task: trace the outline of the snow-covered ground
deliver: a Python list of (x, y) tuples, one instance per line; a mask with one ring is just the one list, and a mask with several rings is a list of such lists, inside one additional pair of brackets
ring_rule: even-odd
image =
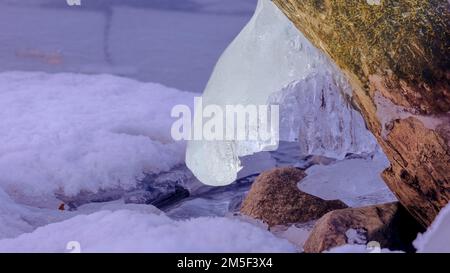
[[(210, 189), (196, 195), (170, 210), (165, 214), (148, 205), (124, 204), (122, 199), (113, 204), (89, 204), (79, 207), (74, 211), (57, 211), (60, 202), (54, 194), (75, 195), (84, 192), (113, 189), (129, 189), (137, 186), (138, 179), (146, 173), (166, 172), (182, 164), (184, 159), (184, 143), (174, 142), (170, 135), (170, 127), (173, 121), (170, 117), (170, 109), (176, 104), (192, 104), (194, 93), (184, 92), (153, 83), (143, 83), (135, 80), (109, 75), (89, 75), (65, 73), (51, 74), (40, 72), (0, 72), (0, 140), (3, 144), (0, 148), (0, 220), (0, 251), (42, 251), (53, 252), (66, 251), (66, 244), (70, 241), (79, 241), (85, 251), (235, 251), (239, 252), (294, 251), (295, 247), (283, 239), (275, 237), (263, 227), (251, 224), (236, 218), (229, 218), (231, 207), (239, 204), (251, 183), (251, 179), (228, 189)], [(263, 153), (243, 160), (245, 168), (240, 176), (255, 174), (279, 165), (298, 163), (301, 159), (291, 143), (283, 143), (279, 152)], [(328, 182), (319, 180), (336, 174), (343, 177), (328, 185), (329, 189), (339, 189), (345, 179), (345, 189), (353, 182), (355, 187), (379, 189), (381, 182), (361, 179), (366, 172), (354, 176), (350, 179), (336, 170), (340, 163), (318, 167), (322, 176), (316, 177), (312, 168), (309, 175), (323, 186)], [(371, 163), (372, 159), (347, 159), (351, 168), (362, 164), (377, 173), (380, 163)], [(45, 241), (50, 233), (59, 235)], [(132, 234), (123, 230), (133, 230)], [(385, 162), (381, 159), (381, 168)]]
[(183, 92), (157, 84), (141, 82), (109, 75), (53, 74), (26, 72), (0, 73), (0, 143), (0, 187), (17, 198), (44, 198), (57, 192), (67, 195), (75, 195), (83, 191), (96, 191), (100, 189), (131, 188), (136, 185), (136, 181), (146, 173), (157, 173), (168, 170), (184, 162), (184, 143), (173, 141), (170, 134), (170, 128), (173, 121), (169, 114), (175, 104), (190, 105), (193, 101), (193, 93)]
[(0, 239), (7, 238), (12, 238), (28, 232), (32, 232), (37, 227), (46, 225), (53, 222), (61, 221), (67, 219), (66, 214), (60, 212), (55, 209), (43, 209), (19, 204), (12, 200), (9, 195), (0, 188)]
[[(277, 238), (263, 228), (235, 219), (206, 217), (183, 221), (172, 220), (160, 212), (152, 211), (151, 206), (124, 204), (120, 199), (114, 206), (89, 204), (79, 207), (74, 211), (57, 211), (60, 202), (54, 194), (75, 195), (81, 192), (134, 187), (143, 174), (168, 171), (184, 162), (184, 143), (174, 143), (170, 137), (170, 109), (177, 104), (192, 104), (194, 94), (180, 91), (159, 84), (139, 82), (133, 79), (160, 83), (183, 90), (201, 93), (219, 56), (252, 15), (257, 0), (216, 0), (84, 1), (81, 8), (69, 8), (64, 1), (54, 0), (24, 1), (0, 0), (0, 71), (5, 71), (0, 76), (0, 140), (2, 144), (0, 151), (0, 238), (15, 238), (1, 241), (0, 251), (39, 251), (64, 252), (68, 241), (80, 241), (83, 251), (171, 251), (290, 252), (296, 249), (286, 241)], [(73, 72), (87, 74), (107, 73), (128, 76), (124, 78), (108, 75), (85, 75), (59, 72)], [(42, 71), (56, 73), (22, 72), (15, 70)], [(62, 235), (49, 240), (49, 233)], [(105, 229), (100, 229), (100, 221)]]
[(184, 143), (174, 142), (170, 136), (170, 127), (173, 121), (170, 117), (171, 107), (176, 104), (192, 104), (194, 94), (151, 83), (146, 83), (110, 75), (87, 75), (66, 73), (50, 74), (39, 72), (0, 72), (0, 141), (3, 145), (0, 149), (0, 240), (0, 252), (29, 251), (64, 252), (69, 241), (80, 241), (84, 252), (108, 251), (153, 252), (204, 252), (208, 251), (229, 252), (290, 252), (296, 250), (290, 243), (273, 235), (264, 228), (236, 219), (221, 217), (204, 217), (185, 220), (172, 220), (163, 213), (149, 205), (124, 204), (121, 199), (112, 205), (90, 204), (78, 207), (76, 211), (57, 210), (59, 202), (54, 194), (75, 195), (81, 192), (134, 187), (145, 173), (160, 173), (184, 163)]
[(48, 225), (37, 229), (33, 232), (21, 235), (16, 238), (0, 240), (0, 252), (70, 252), (67, 248), (69, 242), (78, 242), (82, 252), (242, 252), (246, 253), (257, 252), (295, 252), (294, 246), (283, 239), (279, 239), (268, 231), (248, 223), (236, 219), (224, 218), (198, 218), (182, 221), (175, 221), (164, 215), (123, 209), (115, 211), (103, 210), (87, 215), (79, 215), (65, 221)]

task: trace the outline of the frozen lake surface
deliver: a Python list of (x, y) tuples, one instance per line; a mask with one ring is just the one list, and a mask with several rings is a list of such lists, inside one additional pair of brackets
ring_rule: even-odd
[(64, 0), (38, 0), (28, 1), (0, 0), (0, 72), (15, 70), (55, 72), (76, 72), (93, 74), (104, 73), (124, 76), (148, 82), (156, 82), (182, 90), (194, 92), (202, 92), (213, 68), (220, 55), (251, 17), (257, 0), (126, 0), (111, 0), (81, 1), (81, 7), (69, 7)]

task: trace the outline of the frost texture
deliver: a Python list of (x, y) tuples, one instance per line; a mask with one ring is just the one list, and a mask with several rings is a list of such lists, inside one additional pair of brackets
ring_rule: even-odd
[[(229, 105), (266, 105), (273, 100), (287, 106), (281, 109), (282, 123), (288, 120), (292, 122), (281, 129), (281, 140), (299, 139), (305, 153), (317, 153), (341, 157), (348, 152), (369, 152), (376, 146), (375, 141), (365, 129), (361, 117), (347, 105), (341, 95), (350, 94), (348, 84), (334, 65), (302, 35), (281, 11), (270, 0), (260, 0), (253, 18), (226, 50), (218, 62), (203, 95), (203, 105), (214, 104), (222, 106)], [(219, 186), (232, 183), (241, 167), (239, 157), (265, 150), (276, 150), (278, 142), (272, 143), (241, 141), (190, 141), (187, 147), (186, 164), (200, 181), (206, 184)], [(304, 117), (293, 117), (289, 115), (301, 114), (305, 112), (309, 113)], [(275, 93), (281, 90), (281, 94), (271, 97)], [(323, 101), (328, 104), (321, 108)], [(310, 117), (317, 117), (316, 121)], [(247, 128), (249, 134), (252, 129)]]
[(442, 209), (432, 224), (424, 234), (419, 234), (417, 238), (414, 242), (417, 252), (424, 253), (450, 253), (450, 203), (444, 208)]

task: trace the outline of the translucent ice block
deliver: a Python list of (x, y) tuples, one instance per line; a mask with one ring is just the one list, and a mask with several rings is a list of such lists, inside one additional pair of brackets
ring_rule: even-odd
[[(357, 112), (352, 109), (344, 98), (344, 94), (351, 95), (351, 90), (341, 74), (325, 55), (315, 48), (276, 6), (270, 0), (259, 0), (254, 16), (237, 37), (228, 47), (219, 60), (203, 94), (203, 106), (214, 104), (223, 107), (227, 105), (257, 105), (280, 104), (280, 131), (278, 136), (283, 140), (298, 141), (305, 154), (312, 153), (342, 157), (348, 152), (363, 152), (376, 146), (372, 136), (366, 130), (362, 119)], [(239, 157), (266, 150), (276, 150), (279, 138), (274, 141), (213, 141), (195, 140), (188, 143), (186, 158), (186, 163), (197, 178), (205, 184), (218, 186), (230, 184), (236, 179), (237, 173), (241, 168)], [(248, 125), (247, 134), (258, 129)]]

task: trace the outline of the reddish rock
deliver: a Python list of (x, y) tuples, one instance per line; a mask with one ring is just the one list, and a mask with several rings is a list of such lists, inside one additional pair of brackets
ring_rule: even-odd
[(270, 226), (310, 221), (319, 218), (326, 213), (333, 210), (347, 207), (344, 203), (338, 200), (328, 201), (300, 191), (297, 187), (297, 183), (306, 176), (303, 170), (292, 167), (286, 167), (267, 171), (258, 176), (251, 188), (241, 207), (241, 213), (263, 221)]

